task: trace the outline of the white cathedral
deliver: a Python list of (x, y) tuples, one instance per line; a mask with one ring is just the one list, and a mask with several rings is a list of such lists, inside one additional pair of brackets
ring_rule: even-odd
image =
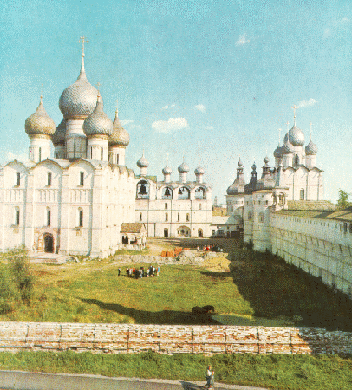
[[(62, 92), (58, 103), (64, 119), (57, 127), (44, 108), (42, 96), (37, 111), (25, 120), (25, 130), (30, 139), (29, 162), (23, 163), (15, 160), (0, 168), (0, 251), (23, 245), (32, 252), (48, 252), (66, 255), (82, 255), (94, 257), (105, 257), (112, 254), (124, 244), (133, 242), (141, 244), (141, 232), (144, 228), (150, 236), (168, 237), (187, 236), (209, 236), (212, 217), (211, 187), (203, 182), (204, 168), (198, 167), (195, 171), (196, 181), (187, 181), (188, 166), (184, 161), (179, 168), (179, 181), (171, 181), (171, 168), (167, 166), (163, 169), (164, 181), (159, 182), (153, 177), (146, 176), (148, 163), (144, 154), (137, 164), (140, 168), (140, 175), (136, 177), (134, 171), (125, 166), (126, 149), (129, 143), (129, 133), (122, 127), (117, 111), (113, 122), (104, 112), (100, 92), (89, 83), (84, 69), (84, 52), (82, 44), (82, 65), (80, 74), (76, 81)], [(51, 158), (51, 144), (55, 145), (54, 158)]]

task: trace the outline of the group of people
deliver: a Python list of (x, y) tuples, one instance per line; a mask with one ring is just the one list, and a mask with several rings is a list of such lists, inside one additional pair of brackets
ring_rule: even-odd
[[(145, 269), (145, 268), (141, 266), (138, 270), (138, 268), (127, 268), (126, 271), (126, 276), (129, 277), (137, 279), (145, 277), (150, 277), (159, 276), (160, 272), (160, 267), (159, 265), (156, 269), (153, 265), (150, 265), (149, 267)], [(119, 267), (118, 272), (118, 276), (121, 276), (121, 270)]]

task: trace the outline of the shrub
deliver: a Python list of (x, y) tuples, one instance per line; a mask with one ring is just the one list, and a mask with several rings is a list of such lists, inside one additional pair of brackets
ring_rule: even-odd
[(18, 248), (8, 252), (7, 257), (9, 269), (11, 275), (17, 289), (23, 302), (29, 305), (33, 294), (33, 288), (34, 280), (33, 276), (30, 271), (30, 265), (28, 256), (28, 252), (23, 248)]
[(10, 274), (8, 267), (0, 263), (0, 314), (6, 314), (12, 311), (14, 306), (16, 302), (19, 298), (19, 294), (15, 284)]

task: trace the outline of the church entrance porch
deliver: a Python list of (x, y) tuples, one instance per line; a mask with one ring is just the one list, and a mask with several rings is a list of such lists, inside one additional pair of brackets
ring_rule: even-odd
[(49, 253), (54, 253), (54, 240), (53, 235), (48, 233), (44, 235), (44, 252)]
[(185, 226), (182, 226), (178, 228), (177, 233), (178, 231), (178, 236), (181, 237), (191, 237), (191, 229), (189, 227)]

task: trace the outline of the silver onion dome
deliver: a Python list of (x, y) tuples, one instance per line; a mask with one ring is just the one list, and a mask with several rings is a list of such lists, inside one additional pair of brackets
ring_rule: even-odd
[(305, 151), (306, 155), (313, 155), (317, 154), (317, 152), (318, 150), (316, 145), (310, 140), (309, 144), (305, 147)]
[(277, 147), (274, 152), (274, 157), (276, 158), (280, 158), (282, 154), (282, 148), (281, 146), (277, 146)]
[(146, 159), (144, 155), (144, 150), (142, 156), (137, 162), (137, 166), (141, 168), (143, 167), (145, 168), (149, 166), (149, 162)]
[(25, 121), (25, 132), (30, 135), (40, 134), (51, 135), (55, 133), (56, 127), (55, 123), (47, 113), (43, 105), (43, 100), (41, 95), (40, 103), (36, 110), (37, 111), (28, 117)]
[(289, 139), (290, 143), (294, 146), (303, 146), (304, 144), (304, 136), (303, 131), (294, 125), (290, 130), (289, 133)]
[(227, 192), (228, 195), (234, 195), (238, 193), (237, 188), (234, 182), (232, 185), (228, 187), (226, 192)]
[(205, 172), (204, 168), (199, 166), (199, 167), (196, 168), (194, 172), (196, 175), (201, 174), (205, 174)]
[(96, 106), (92, 114), (85, 119), (83, 123), (83, 131), (87, 136), (92, 135), (111, 135), (113, 131), (113, 123), (111, 119), (103, 112), (103, 103), (100, 94), (99, 94), (96, 102)]
[(185, 160), (178, 168), (179, 173), (185, 173), (189, 172), (190, 168), (189, 167), (185, 162)]
[(66, 123), (65, 119), (62, 119), (61, 123), (56, 127), (56, 131), (55, 132), (52, 136), (51, 138), (54, 145), (55, 146), (59, 145), (63, 145), (65, 143), (66, 127)]
[(61, 95), (59, 102), (59, 107), (65, 119), (69, 118), (80, 117), (86, 117), (92, 113), (95, 107), (98, 93), (98, 90), (89, 83), (84, 69), (84, 64), (82, 60), (82, 68), (80, 74), (75, 82), (64, 90)]
[(164, 175), (168, 174), (172, 174), (172, 172), (173, 172), (171, 167), (167, 166), (166, 166), (162, 169), (162, 172)]
[(285, 154), (293, 153), (293, 149), (291, 144), (289, 143), (287, 143), (283, 145), (282, 148), (282, 153)]
[(112, 146), (121, 146), (126, 147), (130, 144), (129, 143), (130, 138), (128, 132), (123, 128), (118, 116), (117, 109), (116, 111), (115, 118), (113, 124), (113, 133), (110, 135), (109, 140), (109, 145)]
[(251, 167), (252, 171), (256, 171), (256, 167), (257, 168), (255, 163), (253, 163), (253, 165)]

